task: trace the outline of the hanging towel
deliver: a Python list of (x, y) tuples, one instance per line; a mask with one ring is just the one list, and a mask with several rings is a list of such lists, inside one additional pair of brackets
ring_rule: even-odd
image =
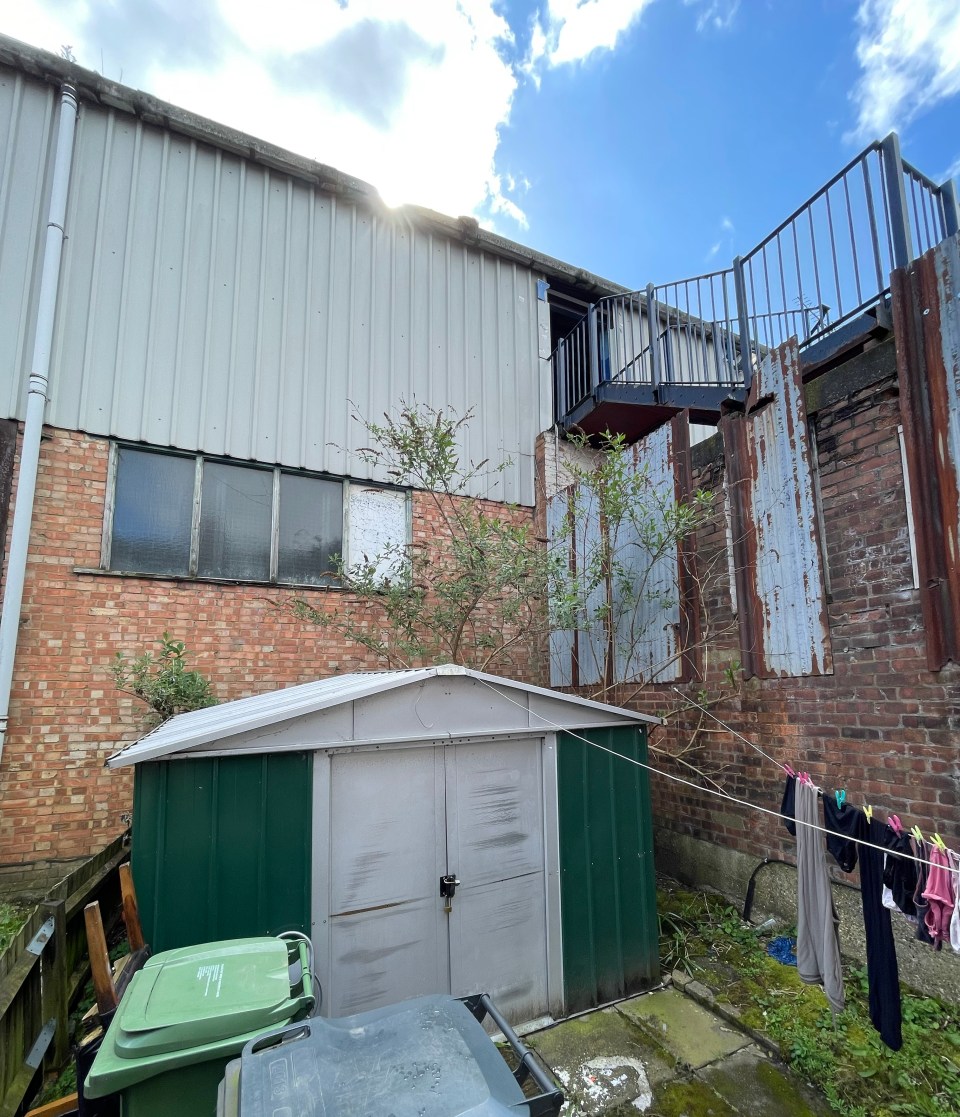
[[(886, 1045), (895, 1051), (902, 1047), (901, 1006), (897, 963), (889, 911), (882, 905), (883, 848), (887, 828), (876, 819), (868, 819), (861, 810), (844, 805), (839, 809), (831, 796), (823, 796), (824, 812), (827, 828), (836, 834), (841, 851), (849, 861), (848, 845), (859, 851), (861, 892), (867, 952), (868, 996), (871, 1021)], [(850, 837), (868, 842), (873, 846), (858, 845), (849, 841)]]
[[(799, 976), (807, 984), (822, 984), (832, 1010), (836, 1013), (843, 1010), (844, 1004), (838, 929), (838, 919), (832, 898), (822, 833), (807, 825), (797, 825), (798, 912), (796, 956)], [(797, 782), (795, 789), (795, 817), (798, 823), (820, 824), (817, 791), (811, 785)]]
[(928, 870), (927, 883), (922, 895), (929, 903), (925, 918), (926, 928), (937, 950), (941, 949), (942, 943), (950, 940), (950, 925), (957, 899), (953, 875), (950, 871), (950, 863), (946, 853), (932, 842), (928, 847), (928, 854), (931, 865)]

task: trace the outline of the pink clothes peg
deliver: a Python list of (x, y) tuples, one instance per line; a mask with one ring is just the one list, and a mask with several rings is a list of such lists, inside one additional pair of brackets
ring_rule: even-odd
[(903, 826), (901, 821), (897, 815), (891, 814), (887, 820), (887, 825), (898, 835), (903, 832)]
[(790, 777), (796, 777), (796, 773), (792, 766), (788, 763), (783, 765), (786, 774)]

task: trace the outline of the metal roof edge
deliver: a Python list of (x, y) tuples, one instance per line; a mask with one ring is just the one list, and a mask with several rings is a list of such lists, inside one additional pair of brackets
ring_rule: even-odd
[(320, 190), (363, 205), (382, 214), (388, 214), (526, 266), (547, 276), (597, 295), (625, 294), (629, 289), (480, 227), (478, 220), (470, 216), (453, 217), (413, 204), (389, 208), (373, 185), (330, 166), (172, 104), (147, 93), (105, 78), (101, 74), (0, 32), (0, 63), (45, 83), (59, 85), (66, 81), (74, 86), (81, 100), (135, 116), (144, 122), (231, 153), (258, 164), (308, 182)]
[[(107, 758), (106, 767), (115, 769), (189, 750), (216, 740), (228, 740), (243, 733), (282, 723), (376, 694), (383, 693), (430, 678), (456, 676), (476, 679), (492, 688), (508, 688), (601, 713), (608, 718), (613, 715), (646, 724), (662, 724), (662, 720), (654, 716), (502, 677), (488, 674), (453, 664), (400, 671), (356, 672), (234, 700), (198, 713), (233, 707), (233, 716), (219, 722), (214, 715), (205, 716), (194, 730), (170, 737), (163, 731), (178, 719), (174, 718)], [(355, 679), (356, 690), (316, 695), (317, 683), (332, 683), (338, 679)], [(266, 698), (302, 689), (309, 691), (281, 710), (266, 705)], [(564, 727), (547, 721), (528, 708), (529, 728), (564, 732)], [(256, 712), (251, 716), (243, 718), (242, 703), (253, 703)], [(192, 714), (182, 714), (179, 718), (192, 718)], [(154, 745), (149, 744), (153, 737), (159, 738)]]
[[(176, 718), (170, 720), (107, 758), (106, 767), (113, 769), (131, 765), (144, 760), (156, 759), (171, 753), (188, 750), (216, 739), (227, 739), (245, 732), (283, 723), (292, 719), (332, 708), (345, 702), (367, 697), (372, 693), (385, 692), (430, 676), (435, 670), (427, 668), (409, 671), (385, 681), (382, 676), (395, 674), (390, 672), (353, 672), (343, 676), (331, 676), (318, 682), (326, 682), (339, 678), (370, 675), (371, 684), (346, 697), (335, 694), (318, 699), (305, 696), (303, 702), (295, 702), (278, 717), (276, 710), (266, 709), (250, 718), (226, 723), (215, 723), (208, 728), (200, 727), (194, 732), (151, 747), (148, 742)], [(207, 709), (218, 709), (249, 701), (263, 700), (267, 696), (316, 686), (314, 682), (287, 687), (239, 699), (235, 699)], [(379, 677), (380, 681), (377, 686), (372, 681)]]

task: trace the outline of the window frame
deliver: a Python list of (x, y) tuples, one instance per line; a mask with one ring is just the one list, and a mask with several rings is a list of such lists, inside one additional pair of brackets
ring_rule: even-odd
[[(320, 582), (282, 581), (278, 579), (280, 560), (280, 489), (282, 476), (286, 474), (339, 484), (341, 489), (340, 514), (340, 555), (349, 556), (351, 544), (350, 513), (351, 489), (355, 487), (402, 493), (405, 498), (405, 545), (411, 541), (412, 524), (410, 490), (403, 486), (356, 480), (322, 472), (292, 468), (276, 464), (253, 462), (199, 452), (155, 447), (115, 440), (110, 442), (99, 570), (112, 575), (197, 582), (308, 588), (318, 590), (341, 589), (343, 584), (332, 572)], [(117, 480), (122, 450), (167, 457), (178, 457), (195, 461), (190, 528), (190, 542), (187, 573), (166, 573), (146, 571), (129, 571), (111, 565)], [(268, 580), (206, 575), (198, 573), (203, 482), (203, 468), (206, 461), (272, 473), (269, 576)]]

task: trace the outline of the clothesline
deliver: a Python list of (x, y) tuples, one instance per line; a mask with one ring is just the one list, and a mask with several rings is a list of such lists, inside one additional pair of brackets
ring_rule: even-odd
[[(614, 757), (702, 793), (712, 795), (746, 808), (783, 820), (781, 812), (739, 798), (721, 790), (709, 788), (617, 752), (578, 734), (568, 728), (552, 722), (538, 713), (536, 718), (556, 731), (562, 732), (594, 748), (607, 753)], [(846, 841), (878, 850), (886, 854), (891, 854), (890, 850), (876, 843), (849, 836)], [(929, 860), (909, 854), (897, 852), (895, 856), (934, 868), (941, 867)], [(792, 821), (832, 837), (834, 833), (823, 826), (797, 819)], [(514, 700), (485, 680), (479, 680), (522, 710), (528, 710), (526, 706)], [(960, 869), (950, 868), (948, 871), (960, 877)]]

